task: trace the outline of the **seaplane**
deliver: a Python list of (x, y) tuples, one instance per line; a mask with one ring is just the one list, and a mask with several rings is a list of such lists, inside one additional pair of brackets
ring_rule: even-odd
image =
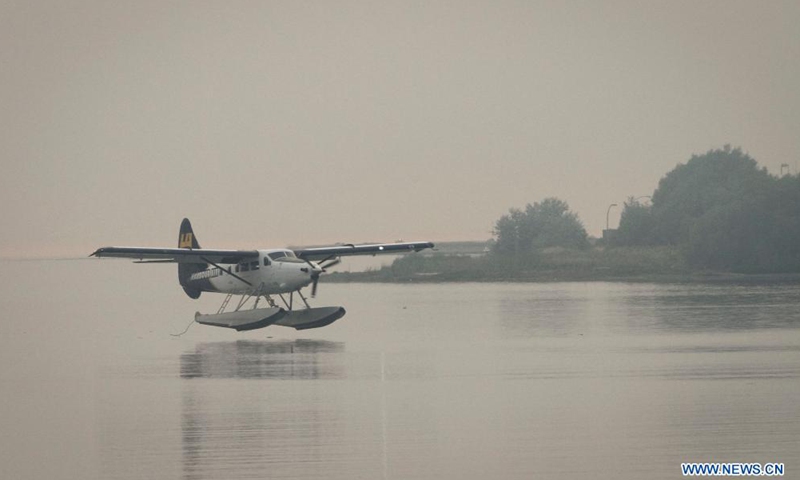
[[(178, 280), (185, 293), (192, 299), (198, 299), (203, 292), (221, 293), (226, 295), (216, 313), (210, 314), (195, 313), (195, 323), (234, 329), (238, 331), (252, 330), (275, 325), (290, 327), (300, 330), (327, 326), (345, 315), (346, 311), (342, 306), (311, 307), (301, 290), (311, 285), (311, 298), (316, 296), (320, 276), (346, 256), (412, 253), (435, 247), (432, 242), (403, 242), (372, 244), (345, 244), (297, 249), (289, 248), (254, 250), (230, 250), (201, 248), (189, 220), (184, 218), (180, 226), (178, 248), (130, 247), (102, 247), (93, 252), (90, 257), (131, 259), (136, 263), (176, 263), (178, 267)], [(239, 297), (234, 308), (226, 312), (233, 296)], [(266, 306), (259, 308), (260, 299), (265, 300)], [(295, 293), (303, 303), (294, 302)]]

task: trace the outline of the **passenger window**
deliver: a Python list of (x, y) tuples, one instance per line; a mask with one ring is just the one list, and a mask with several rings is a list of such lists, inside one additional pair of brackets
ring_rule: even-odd
[(264, 266), (269, 266), (270, 264), (269, 259), (266, 257), (265, 256), (263, 260)]
[(249, 265), (248, 263), (244, 263), (242, 264), (241, 265), (241, 271), (244, 272), (249, 271)]
[(237, 274), (240, 270), (240, 266), (237, 264), (235, 267), (235, 272), (237, 272)]
[(250, 266), (251, 270), (258, 270), (259, 268), (259, 264), (256, 260), (256, 262), (251, 262)]

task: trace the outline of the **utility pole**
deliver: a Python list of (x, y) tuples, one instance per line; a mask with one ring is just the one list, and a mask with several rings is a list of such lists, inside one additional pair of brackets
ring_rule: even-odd
[(608, 206), (606, 217), (606, 228), (603, 232), (603, 239), (606, 243), (610, 241), (612, 236), (612, 232), (609, 228), (609, 214), (612, 207), (614, 207), (619, 206), (615, 203)]

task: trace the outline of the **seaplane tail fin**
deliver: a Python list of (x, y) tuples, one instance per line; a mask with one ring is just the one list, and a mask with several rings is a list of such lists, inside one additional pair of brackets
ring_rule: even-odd
[(184, 218), (180, 226), (179, 235), (179, 241), (178, 248), (186, 248), (197, 249), (201, 248), (195, 236), (190, 222), (188, 218)]
[[(201, 290), (188, 285), (189, 277), (193, 274), (206, 269), (207, 265), (192, 263), (178, 263), (178, 274), (179, 282), (186, 294), (191, 298), (195, 299), (200, 298)], [(188, 218), (184, 218), (180, 226), (178, 247), (188, 249), (200, 249), (200, 246), (194, 233), (190, 222)]]

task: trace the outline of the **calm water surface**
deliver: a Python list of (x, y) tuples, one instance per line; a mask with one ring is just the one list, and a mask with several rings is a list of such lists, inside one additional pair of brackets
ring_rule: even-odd
[(680, 462), (784, 462), (787, 478), (796, 478), (800, 466), (800, 286), (672, 285), (592, 283), (524, 284), (349, 285), (321, 283), (316, 305), (344, 304), (349, 314), (328, 328), (301, 332), (278, 327), (244, 333), (195, 325), (178, 338), (196, 311), (215, 311), (222, 296), (209, 295), (193, 302), (179, 290), (173, 266), (139, 266), (122, 261), (4, 261), (0, 292), (3, 305), (0, 341), (0, 478), (195, 479), (303, 478), (435, 479), (538, 478), (680, 478)]

